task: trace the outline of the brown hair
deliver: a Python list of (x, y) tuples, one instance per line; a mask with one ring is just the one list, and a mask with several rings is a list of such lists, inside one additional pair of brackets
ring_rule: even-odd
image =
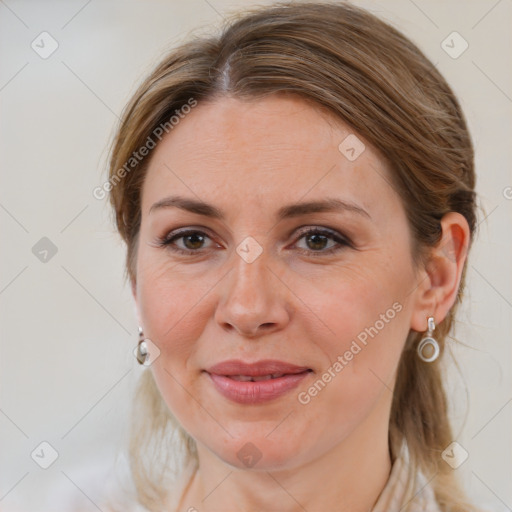
[[(462, 213), (468, 222), (472, 241), (476, 228), (476, 201), (472, 142), (459, 104), (450, 87), (434, 66), (415, 45), (398, 31), (365, 10), (346, 3), (283, 3), (246, 12), (229, 22), (218, 36), (197, 37), (173, 50), (143, 82), (125, 109), (113, 146), (110, 163), (111, 201), (118, 231), (127, 245), (126, 272), (133, 283), (136, 278), (135, 268), (141, 213), (141, 192), (149, 157), (137, 162), (126, 172), (126, 164), (155, 131), (192, 99), (197, 102), (210, 101), (228, 95), (241, 99), (259, 98), (272, 94), (296, 94), (337, 116), (375, 147), (391, 165), (393, 182), (403, 201), (414, 242), (412, 256), (416, 264), (426, 264), (430, 248), (440, 240), (440, 219), (449, 211)], [(432, 482), (442, 512), (470, 510), (451, 468), (441, 460), (441, 453), (453, 440), (439, 361), (427, 365), (417, 357), (414, 349), (421, 334), (411, 330), (400, 361), (389, 426), (390, 451), (395, 458), (401, 441), (406, 440), (410, 454), (411, 480), (418, 471), (436, 476)], [(169, 458), (159, 465), (143, 456), (150, 441), (160, 443), (160, 451), (168, 448), (171, 433), (178, 431), (185, 441), (184, 459), (194, 457), (194, 442), (180, 427), (165, 406), (150, 372), (144, 372), (136, 398), (130, 447), (131, 467), (140, 503), (155, 511), (166, 494), (161, 476)], [(466, 268), (465, 264), (456, 301), (448, 315), (436, 328), (436, 336), (442, 351), (464, 288)], [(124, 165), (125, 171), (119, 180), (119, 171)]]

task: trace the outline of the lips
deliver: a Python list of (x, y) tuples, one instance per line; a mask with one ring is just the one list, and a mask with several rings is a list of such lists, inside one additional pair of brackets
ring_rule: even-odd
[(294, 388), (313, 371), (309, 368), (275, 360), (263, 360), (253, 363), (248, 363), (238, 360), (229, 360), (217, 364), (207, 369), (206, 372), (217, 390), (225, 397), (237, 403), (254, 404), (276, 399)]

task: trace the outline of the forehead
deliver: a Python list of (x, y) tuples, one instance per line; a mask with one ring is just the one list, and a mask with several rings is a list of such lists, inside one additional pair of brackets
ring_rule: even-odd
[(147, 214), (154, 202), (171, 193), (219, 204), (237, 214), (253, 205), (275, 209), (281, 204), (295, 202), (301, 198), (312, 200), (328, 195), (356, 201), (378, 217), (387, 201), (396, 203), (398, 196), (390, 184), (389, 170), (386, 163), (375, 150), (346, 124), (298, 97), (270, 97), (249, 101), (223, 97), (212, 102), (200, 103), (188, 114), (182, 118), (154, 149), (144, 184), (142, 202), (143, 215)]

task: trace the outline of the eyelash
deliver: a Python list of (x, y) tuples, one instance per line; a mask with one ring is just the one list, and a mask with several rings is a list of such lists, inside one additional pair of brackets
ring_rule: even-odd
[[(300, 251), (309, 255), (320, 256), (334, 253), (347, 247), (353, 247), (347, 237), (341, 236), (334, 232), (326, 229), (314, 228), (309, 228), (301, 232), (300, 232), (296, 242), (305, 237), (314, 234), (324, 236), (338, 243), (338, 245), (326, 250), (312, 251), (314, 250), (299, 249)], [(207, 234), (199, 230), (193, 230), (189, 229), (176, 233), (171, 236), (167, 235), (165, 237), (157, 239), (157, 245), (161, 247), (165, 247), (177, 253), (187, 255), (195, 255), (200, 254), (201, 250), (187, 250), (180, 248), (173, 244), (174, 241), (192, 234), (200, 234), (210, 238)]]

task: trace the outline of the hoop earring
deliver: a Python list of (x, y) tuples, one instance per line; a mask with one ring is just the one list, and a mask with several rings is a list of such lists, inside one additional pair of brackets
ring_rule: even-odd
[[(418, 356), (425, 362), (432, 362), (436, 360), (440, 354), (440, 350), (439, 345), (435, 338), (434, 339), (432, 335), (435, 327), (434, 317), (430, 316), (432, 317), (428, 317), (428, 329), (426, 335), (423, 337), (418, 345), (417, 350)], [(432, 348), (433, 352), (430, 356), (425, 356), (423, 352), (424, 348), (428, 346), (429, 344)]]
[(147, 358), (148, 354), (147, 345), (144, 337), (142, 328), (139, 325), (139, 339), (136, 356), (138, 363), (144, 366), (147, 361)]

